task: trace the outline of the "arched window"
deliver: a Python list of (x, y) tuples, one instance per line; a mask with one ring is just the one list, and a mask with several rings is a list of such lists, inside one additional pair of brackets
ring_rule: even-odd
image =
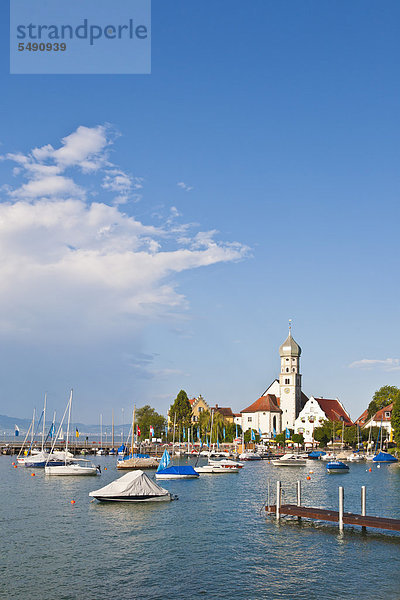
[(295, 368), (293, 368), (292, 371), (295, 372)]
[(276, 432), (276, 416), (274, 416), (273, 419), (273, 428)]
[(289, 368), (286, 368), (286, 372), (288, 373), (289, 372)]

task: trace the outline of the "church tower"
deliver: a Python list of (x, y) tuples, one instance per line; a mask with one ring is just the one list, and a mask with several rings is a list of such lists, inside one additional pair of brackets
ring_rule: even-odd
[(301, 409), (301, 385), (300, 362), (301, 348), (295, 341), (291, 334), (291, 326), (289, 323), (289, 334), (284, 343), (280, 346), (279, 351), (281, 362), (281, 367), (279, 380), (280, 394), (280, 407), (282, 411), (282, 432), (286, 427), (294, 430), (295, 421)]

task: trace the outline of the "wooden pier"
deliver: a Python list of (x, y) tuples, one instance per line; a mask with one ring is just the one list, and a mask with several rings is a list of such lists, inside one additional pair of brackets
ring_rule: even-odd
[[(331, 510), (308, 507), (304, 507), (290, 504), (280, 506), (280, 514), (285, 515), (324, 521), (334, 522), (339, 523), (339, 512)], [(343, 524), (356, 525), (364, 527), (377, 528), (387, 530), (400, 531), (400, 519), (394, 519), (382, 517), (366, 516), (344, 512), (343, 515)], [(268, 507), (270, 513), (276, 513), (276, 505)]]
[(296, 517), (300, 520), (301, 518), (338, 523), (340, 530), (343, 530), (343, 524), (361, 526), (364, 531), (367, 527), (400, 532), (400, 519), (396, 519), (366, 515), (366, 487), (362, 485), (361, 492), (361, 510), (362, 514), (344, 512), (344, 488), (339, 486), (339, 511), (324, 509), (313, 507), (306, 507), (301, 505), (301, 484), (299, 480), (297, 483), (297, 504), (281, 504), (281, 494), (282, 490), (280, 480), (277, 484), (276, 497), (277, 501), (275, 505), (270, 505), (266, 506), (266, 511), (271, 514), (274, 514), (278, 522), (282, 515)]

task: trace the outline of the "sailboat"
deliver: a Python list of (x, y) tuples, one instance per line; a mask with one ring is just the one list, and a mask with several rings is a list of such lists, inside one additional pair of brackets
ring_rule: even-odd
[(169, 454), (166, 448), (165, 449), (155, 475), (156, 479), (189, 479), (198, 478), (199, 474), (192, 466), (188, 465), (173, 465)]
[[(159, 464), (156, 459), (147, 454), (134, 453), (135, 439), (134, 431), (135, 429), (135, 406), (134, 406), (132, 423), (131, 430), (132, 434), (131, 441), (131, 450), (130, 454), (121, 458), (117, 460), (117, 470), (138, 469), (150, 469), (157, 468)], [(129, 434), (128, 437), (129, 440)]]
[(105, 454), (105, 450), (103, 448), (103, 433), (102, 418), (102, 414), (100, 414), (100, 448), (97, 450), (96, 455), (103, 455)]
[[(238, 473), (240, 468), (242, 468), (243, 464), (231, 464), (235, 462), (235, 461), (224, 460), (220, 461), (214, 461), (210, 460), (210, 456), (211, 452), (208, 452), (208, 460), (207, 464), (199, 467), (195, 466), (194, 469), (197, 473), (202, 474), (219, 474), (234, 473)], [(211, 422), (210, 447), (212, 447), (212, 441), (213, 423), (214, 411), (212, 411)]]
[[(65, 453), (64, 464), (60, 465), (53, 465), (49, 464), (49, 459), (47, 460), (45, 468), (45, 474), (55, 476), (79, 476), (96, 475), (101, 470), (90, 462), (84, 459), (72, 459), (68, 458), (68, 450), (69, 434), (71, 413), (73, 390), (71, 390), (70, 397), (68, 402), (62, 419), (60, 425), (58, 434), (60, 431), (67, 412), (68, 410), (68, 420), (66, 436)], [(51, 451), (52, 454), (58, 435), (57, 433), (54, 439)]]

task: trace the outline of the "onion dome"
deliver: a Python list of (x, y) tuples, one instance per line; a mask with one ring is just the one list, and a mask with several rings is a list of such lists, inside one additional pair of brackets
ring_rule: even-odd
[(290, 330), (289, 335), (283, 344), (279, 347), (279, 353), (281, 357), (300, 357), (301, 353), (301, 348), (296, 342), (293, 338)]

